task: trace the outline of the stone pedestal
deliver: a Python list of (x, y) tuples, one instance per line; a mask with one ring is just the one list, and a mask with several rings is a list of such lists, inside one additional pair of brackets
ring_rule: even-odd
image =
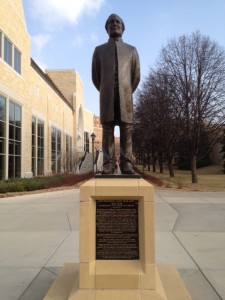
[[(155, 256), (154, 217), (154, 187), (143, 179), (133, 178), (96, 178), (88, 181), (80, 187), (80, 265), (66, 263), (48, 292), (44, 300), (123, 300), (158, 300), (162, 299), (169, 300), (190, 300), (191, 298), (175, 268), (169, 265), (155, 265)], [(126, 254), (121, 254), (121, 248), (125, 248)], [(110, 206), (110, 212), (107, 212), (106, 208)], [(101, 225), (105, 219), (106, 226)]]

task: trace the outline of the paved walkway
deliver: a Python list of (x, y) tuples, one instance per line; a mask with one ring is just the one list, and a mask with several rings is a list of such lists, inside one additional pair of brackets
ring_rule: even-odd
[[(59, 270), (65, 262), (79, 262), (79, 190), (68, 190), (57, 192), (45, 193), (0, 199), (0, 300), (41, 300), (47, 291)], [(156, 190), (155, 195), (156, 260), (160, 263), (170, 263), (175, 264), (194, 300), (212, 300), (225, 299), (225, 193), (212, 193), (182, 192), (162, 190)]]

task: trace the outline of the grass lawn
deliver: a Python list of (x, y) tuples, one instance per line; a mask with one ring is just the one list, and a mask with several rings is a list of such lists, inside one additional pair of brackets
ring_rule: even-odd
[[(159, 169), (155, 174), (151, 171), (144, 170), (144, 174), (152, 176), (160, 180), (161, 182), (161, 186), (165, 188), (172, 188), (185, 190), (196, 191), (206, 191), (210, 192), (225, 191), (225, 174), (222, 173), (222, 166), (214, 165), (209, 166), (197, 169), (198, 179), (198, 184), (191, 184), (191, 171), (187, 171), (179, 170), (175, 168), (174, 171), (175, 177), (173, 178), (169, 177), (169, 173), (167, 168), (164, 169), (164, 173), (162, 174), (159, 173)], [(137, 168), (142, 172), (143, 170), (142, 165)]]

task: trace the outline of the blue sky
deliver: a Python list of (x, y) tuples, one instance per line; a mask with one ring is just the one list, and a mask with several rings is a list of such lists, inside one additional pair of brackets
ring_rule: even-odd
[(124, 21), (126, 28), (123, 37), (124, 41), (135, 46), (139, 53), (141, 65), (141, 75), (142, 81), (147, 74), (150, 66), (153, 66), (162, 46), (166, 45), (168, 39), (179, 36), (183, 34), (189, 34), (197, 30), (206, 35), (225, 48), (225, 0), (105, 0), (22, 0), (27, 25), (27, 29), (31, 37), (31, 56), (43, 69), (76, 69), (80, 75), (84, 86), (84, 99), (85, 107), (93, 113), (99, 116), (99, 98), (98, 93), (92, 83), (91, 78), (91, 67), (92, 55), (95, 47), (100, 44), (104, 43), (109, 39), (104, 27), (107, 17), (112, 13), (116, 13), (121, 16)]

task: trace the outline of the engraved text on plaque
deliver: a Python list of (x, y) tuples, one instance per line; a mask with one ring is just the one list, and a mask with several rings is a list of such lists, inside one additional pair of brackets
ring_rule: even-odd
[(139, 250), (138, 227), (138, 200), (97, 200), (96, 203), (96, 259), (103, 260), (135, 260), (139, 259)]

